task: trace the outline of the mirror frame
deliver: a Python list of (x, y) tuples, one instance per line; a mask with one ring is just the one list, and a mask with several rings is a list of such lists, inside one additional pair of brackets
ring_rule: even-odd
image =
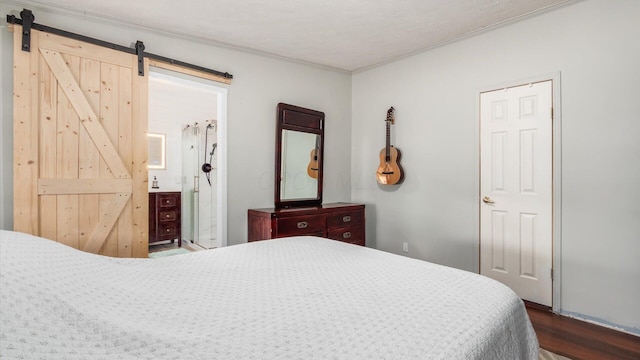
[[(324, 113), (322, 112), (282, 103), (279, 103), (277, 107), (277, 119), (275, 153), (275, 197), (274, 202), (276, 208), (282, 208), (302, 206), (318, 206), (322, 204), (323, 169), (324, 159)], [(290, 130), (320, 135), (317, 186), (317, 196), (313, 198), (287, 200), (281, 198), (282, 166), (282, 139), (284, 130)]]

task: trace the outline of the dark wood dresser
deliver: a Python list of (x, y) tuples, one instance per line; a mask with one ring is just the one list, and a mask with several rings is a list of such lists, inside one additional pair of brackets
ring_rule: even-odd
[(156, 242), (169, 240), (173, 243), (177, 238), (179, 247), (181, 247), (181, 192), (149, 192), (149, 244)]
[(291, 236), (308, 235), (324, 237), (358, 245), (365, 246), (365, 205), (361, 204), (341, 203), (331, 203), (318, 206), (305, 207), (252, 209), (248, 209), (248, 242)]

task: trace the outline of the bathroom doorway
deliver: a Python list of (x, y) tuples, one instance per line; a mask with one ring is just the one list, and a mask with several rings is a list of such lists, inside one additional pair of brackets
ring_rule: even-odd
[(180, 212), (180, 235), (183, 243), (206, 249), (226, 246), (226, 111), (227, 89), (218, 86), (212, 81), (162, 69), (151, 68), (149, 76), (149, 120), (148, 131), (150, 135), (160, 135), (165, 137), (165, 168), (149, 169), (149, 192), (180, 192), (181, 201)]

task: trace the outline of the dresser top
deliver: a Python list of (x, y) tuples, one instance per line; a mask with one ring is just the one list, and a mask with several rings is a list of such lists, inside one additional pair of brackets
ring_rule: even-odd
[(157, 189), (152, 189), (147, 192), (150, 194), (158, 193), (156, 194), (165, 193), (172, 194), (177, 193), (181, 193), (181, 191), (177, 190), (158, 189)]
[(338, 211), (343, 209), (346, 210), (351, 210), (355, 208), (364, 208), (364, 204), (339, 202), (335, 203), (329, 203), (316, 206), (291, 207), (285, 208), (271, 208), (249, 209), (249, 211), (254, 212), (259, 212), (267, 214), (281, 214), (293, 213), (297, 214), (308, 213), (315, 213), (327, 211)]

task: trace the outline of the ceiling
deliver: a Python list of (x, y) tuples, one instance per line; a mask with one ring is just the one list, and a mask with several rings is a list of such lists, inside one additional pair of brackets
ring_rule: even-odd
[(53, 1), (30, 1), (31, 3), (62, 8), (88, 16), (97, 16), (195, 38), (217, 44), (323, 66), (350, 72), (365, 69), (435, 47), (575, 1), (571, 0), (189, 0), (57, 0)]

